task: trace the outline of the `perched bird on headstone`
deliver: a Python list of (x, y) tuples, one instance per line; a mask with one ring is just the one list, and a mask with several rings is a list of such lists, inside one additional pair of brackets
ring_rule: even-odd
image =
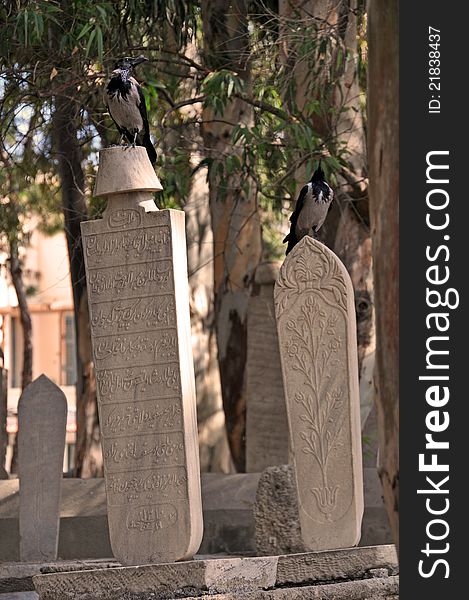
[(154, 147), (150, 139), (148, 120), (144, 96), (141, 87), (132, 75), (134, 66), (149, 60), (142, 55), (135, 58), (125, 57), (117, 61), (110, 80), (106, 88), (106, 102), (109, 112), (121, 135), (121, 142), (125, 137), (130, 144), (142, 146), (146, 148), (150, 162), (155, 163), (157, 155)]
[(301, 190), (293, 212), (290, 218), (291, 225), (289, 234), (284, 238), (283, 243), (289, 242), (285, 253), (288, 254), (300, 240), (306, 235), (316, 238), (317, 232), (323, 224), (325, 220), (334, 195), (333, 191), (324, 178), (324, 174), (320, 161), (318, 167), (314, 172), (310, 182), (305, 185)]

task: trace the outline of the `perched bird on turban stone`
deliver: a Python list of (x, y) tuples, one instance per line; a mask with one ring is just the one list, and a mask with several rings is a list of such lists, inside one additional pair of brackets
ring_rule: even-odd
[(157, 155), (150, 138), (149, 127), (144, 95), (139, 84), (132, 75), (134, 66), (149, 60), (142, 55), (135, 58), (125, 57), (117, 61), (111, 77), (106, 88), (106, 102), (109, 112), (121, 135), (121, 142), (125, 137), (130, 144), (142, 146), (146, 148), (150, 162), (155, 163)]
[(289, 234), (284, 238), (283, 243), (289, 242), (285, 253), (288, 254), (302, 238), (307, 235), (316, 238), (316, 234), (323, 224), (325, 220), (334, 195), (333, 191), (330, 186), (326, 183), (320, 161), (319, 165), (313, 174), (311, 179), (301, 190), (296, 203), (295, 208), (290, 218), (291, 225)]

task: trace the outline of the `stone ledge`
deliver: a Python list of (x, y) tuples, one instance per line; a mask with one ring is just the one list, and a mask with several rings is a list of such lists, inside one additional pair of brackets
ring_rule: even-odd
[[(392, 576), (398, 571), (394, 546), (380, 546), (279, 556), (244, 558), (232, 558), (188, 561), (179, 563), (98, 569), (37, 575), (32, 578), (41, 600), (52, 600), (58, 598), (62, 600), (143, 600), (150, 599), (166, 600), (197, 597), (207, 594), (212, 597), (229, 600), (241, 597), (247, 600), (261, 598), (311, 598), (318, 597), (341, 599), (390, 598), (397, 593), (397, 583)], [(333, 595), (302, 595), (308, 587), (315, 592), (321, 587), (327, 588)], [(340, 580), (355, 580), (354, 595), (346, 584)], [(374, 573), (383, 574), (387, 572), (391, 577), (373, 578)], [(345, 587), (330, 591), (337, 581)], [(298, 585), (302, 586), (296, 596), (291, 595)], [(288, 588), (289, 595), (285, 597), (283, 588)], [(316, 586), (309, 585), (318, 582)]]
[(93, 561), (62, 561), (50, 563), (0, 563), (0, 593), (29, 591), (34, 590), (32, 578), (36, 575), (53, 572), (88, 570), (93, 569), (119, 567), (120, 564), (112, 560), (99, 560)]
[[(382, 579), (373, 579), (321, 585), (296, 587), (284, 589), (260, 590), (252, 592), (194, 596), (185, 600), (305, 600), (399, 600), (399, 581), (397, 576), (393, 576)], [(122, 596), (123, 600), (146, 600), (144, 596)], [(158, 597), (153, 595), (146, 597), (150, 600), (156, 599)]]

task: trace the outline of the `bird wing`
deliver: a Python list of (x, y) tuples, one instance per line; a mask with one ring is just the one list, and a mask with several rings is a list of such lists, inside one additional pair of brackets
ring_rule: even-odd
[(139, 97), (139, 101), (138, 108), (142, 118), (144, 131), (143, 130), (142, 142), (147, 150), (148, 156), (151, 163), (153, 164), (156, 162), (157, 156), (155, 149), (151, 141), (150, 136), (148, 119), (146, 107), (145, 98), (141, 87), (137, 82), (137, 86)]
[(308, 191), (308, 187), (306, 184), (301, 190), (295, 205), (295, 208), (291, 215), (289, 219), (291, 223), (293, 228), (296, 227), (299, 215), (303, 207), (304, 203), (305, 197)]
[(137, 106), (139, 110), (140, 114), (142, 118), (144, 129), (144, 135), (149, 137), (149, 126), (147, 113), (145, 99), (141, 86), (135, 81), (137, 87), (139, 98), (139, 102)]
[(139, 97), (139, 101), (138, 108), (143, 122), (144, 132), (143, 130), (142, 142), (147, 150), (148, 156), (151, 163), (153, 164), (156, 162), (157, 156), (155, 149), (151, 141), (150, 136), (148, 119), (146, 107), (145, 98), (141, 87), (137, 82), (137, 86)]
[(282, 243), (290, 242), (287, 250), (287, 254), (291, 248), (297, 242), (296, 235), (295, 231), (297, 222), (301, 211), (304, 204), (304, 200), (308, 190), (308, 186), (306, 184), (301, 190), (295, 205), (295, 208), (291, 215), (289, 219), (291, 223), (290, 231), (284, 239)]

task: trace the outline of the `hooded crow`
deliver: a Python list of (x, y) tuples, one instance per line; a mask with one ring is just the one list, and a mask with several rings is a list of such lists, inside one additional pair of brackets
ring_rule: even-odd
[(145, 102), (142, 90), (139, 84), (132, 75), (133, 68), (137, 65), (148, 60), (143, 55), (136, 58), (126, 57), (119, 60), (116, 64), (106, 88), (106, 102), (109, 112), (121, 135), (121, 141), (125, 138), (133, 145), (145, 146), (150, 162), (155, 163), (157, 155), (149, 134), (149, 127)]
[(333, 191), (324, 179), (324, 175), (320, 161), (318, 167), (314, 172), (310, 182), (305, 185), (301, 190), (293, 212), (290, 218), (291, 225), (289, 234), (284, 238), (283, 243), (289, 242), (285, 253), (288, 254), (293, 248), (306, 234), (315, 237), (317, 232), (323, 224), (326, 218), (329, 208), (334, 196)]

